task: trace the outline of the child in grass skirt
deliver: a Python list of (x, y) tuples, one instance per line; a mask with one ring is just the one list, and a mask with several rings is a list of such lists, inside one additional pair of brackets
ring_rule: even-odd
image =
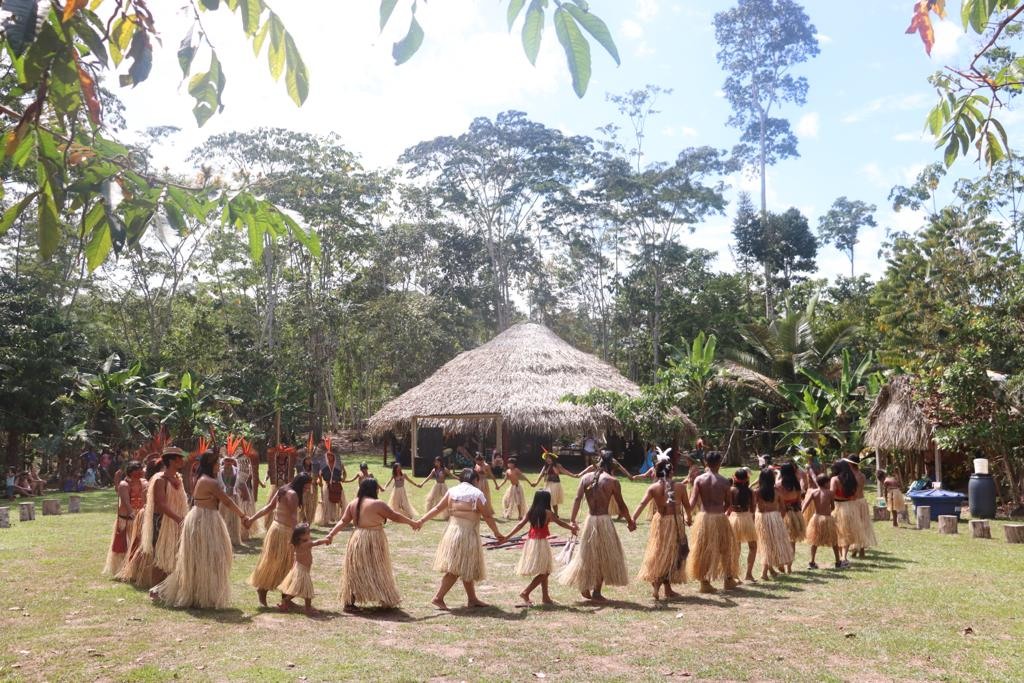
[(309, 523), (301, 523), (294, 528), (291, 541), (294, 548), (294, 562), (292, 568), (277, 589), (285, 596), (279, 606), (282, 611), (290, 611), (295, 605), (291, 598), (302, 598), (305, 602), (305, 613), (309, 616), (316, 616), (317, 612), (312, 606), (312, 600), (314, 596), (314, 588), (311, 576), (312, 554), (312, 547), (330, 544), (327, 539), (312, 540)]
[(532, 606), (530, 595), (535, 588), (541, 587), (543, 604), (548, 605), (553, 604), (548, 591), (549, 577), (553, 570), (554, 566), (549, 540), (550, 533), (549, 527), (552, 522), (574, 533), (578, 532), (576, 525), (567, 523), (558, 518), (551, 509), (551, 493), (545, 490), (535, 492), (533, 502), (530, 508), (517, 525), (507, 536), (513, 536), (528, 524), (530, 529), (522, 554), (515, 570), (516, 575), (533, 577), (531, 581), (520, 595), (522, 606)]

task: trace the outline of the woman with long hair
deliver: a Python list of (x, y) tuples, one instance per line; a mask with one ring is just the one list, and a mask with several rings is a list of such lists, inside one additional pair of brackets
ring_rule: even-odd
[(806, 529), (806, 522), (801, 510), (803, 499), (801, 485), (796, 465), (790, 461), (781, 465), (779, 469), (779, 490), (784, 511), (784, 521), (795, 553), (796, 544), (804, 540)]
[(420, 527), (420, 523), (393, 509), (388, 504), (378, 500), (379, 486), (376, 480), (368, 477), (360, 481), (357, 498), (347, 505), (341, 519), (332, 529), (325, 538), (329, 544), (341, 529), (351, 523), (355, 529), (347, 544), (340, 582), (340, 597), (346, 612), (355, 611), (359, 605), (376, 605), (391, 610), (400, 604), (400, 596), (395, 582), (387, 537), (384, 531), (384, 526), (388, 520), (408, 525), (417, 531)]
[(832, 467), (833, 475), (830, 480), (829, 486), (834, 498), (835, 507), (833, 513), (836, 523), (838, 534), (838, 543), (841, 554), (841, 563), (843, 567), (849, 566), (849, 552), (852, 547), (865, 542), (859, 524), (856, 496), (859, 484), (849, 462), (841, 459), (835, 462)]
[(757, 511), (755, 522), (759, 547), (762, 557), (762, 579), (768, 579), (770, 574), (775, 577), (779, 571), (791, 572), (794, 559), (794, 553), (786, 526), (781, 513), (783, 508), (780, 488), (776, 486), (776, 479), (772, 470), (764, 469), (759, 474), (758, 487), (754, 493), (754, 500)]
[(383, 488), (386, 490), (391, 483), (395, 483), (388, 503), (391, 508), (396, 511), (411, 518), (418, 516), (418, 514), (412, 506), (409, 500), (405, 486), (406, 481), (419, 488), (423, 486), (405, 476), (400, 463), (396, 462), (392, 464), (392, 474), (391, 478)]
[(692, 520), (685, 482), (675, 482), (672, 476), (674, 470), (670, 459), (659, 460), (655, 467), (656, 481), (648, 487), (633, 517), (634, 525), (646, 506), (651, 503), (654, 513), (642, 564), (636, 579), (652, 584), (654, 600), (659, 600), (660, 589), (664, 587), (665, 599), (678, 597), (671, 587), (673, 583), (684, 583), (686, 579), (686, 561), (689, 551), (685, 528)]
[[(451, 471), (445, 466), (442, 458), (439, 456), (434, 458), (434, 463), (433, 468), (428, 476), (421, 484), (425, 483), (429, 480), (434, 482), (427, 499), (426, 504), (427, 510), (431, 509), (439, 503), (447, 492), (448, 488), (445, 482), (448, 477), (452, 475)], [(439, 519), (447, 520), (448, 514), (446, 509), (437, 515)]]
[[(273, 512), (273, 520), (265, 535), (258, 564), (248, 579), (248, 584), (257, 589), (260, 605), (267, 607), (266, 595), (271, 590), (276, 590), (285, 578), (293, 566), (294, 548), (291, 541), (294, 527), (298, 524), (300, 511), (303, 500), (311, 484), (310, 474), (302, 472), (295, 476), (291, 482), (276, 489), (267, 504), (251, 518), (251, 522)], [(282, 595), (282, 605), (290, 598), (286, 595)]]
[[(532, 577), (531, 581), (520, 594), (521, 606), (532, 606), (530, 595), (535, 588), (540, 587), (542, 592), (542, 603), (546, 605), (554, 604), (549, 595), (549, 577), (554, 568), (554, 564), (549, 541), (550, 532), (549, 527), (552, 522), (574, 533), (577, 531), (576, 527), (563, 521), (555, 516), (551, 508), (551, 496), (549, 491), (542, 490), (535, 492), (532, 505), (517, 525), (508, 535), (512, 537), (528, 524), (530, 530), (519, 561), (515, 569), (516, 575)], [(510, 468), (514, 466), (514, 458), (510, 463)]]
[(729, 516), (736, 540), (738, 548), (742, 548), (743, 543), (747, 543), (747, 567), (745, 580), (754, 582), (753, 569), (757, 555), (758, 539), (754, 515), (755, 507), (753, 493), (750, 487), (750, 470), (744, 467), (736, 470), (733, 476), (733, 484), (730, 490), (730, 509)]
[(246, 517), (235, 502), (221, 487), (218, 477), (220, 466), (218, 455), (213, 450), (207, 450), (199, 457), (198, 478), (193, 487), (193, 506), (188, 512), (182, 525), (179, 548), (174, 571), (161, 583), (151, 590), (151, 597), (169, 606), (182, 608), (223, 609), (230, 603), (230, 573), (232, 561), (232, 543), (219, 509), (222, 504), (241, 520)]

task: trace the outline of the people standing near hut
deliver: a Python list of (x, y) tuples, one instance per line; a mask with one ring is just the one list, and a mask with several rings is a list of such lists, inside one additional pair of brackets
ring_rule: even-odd
[(503, 508), (505, 520), (523, 520), (526, 510), (525, 497), (521, 483), (525, 476), (523, 472), (518, 467), (517, 458), (509, 458), (505, 474), (505, 479), (508, 484), (508, 490), (503, 499)]
[(749, 471), (746, 467), (737, 469), (733, 476), (733, 482), (730, 493), (729, 517), (736, 541), (738, 557), (742, 544), (747, 543), (747, 556), (745, 580), (754, 582), (753, 569), (757, 555), (758, 546), (754, 512), (755, 507), (749, 479)]
[(636, 579), (652, 584), (654, 601), (660, 600), (660, 591), (663, 587), (666, 600), (677, 596), (671, 585), (686, 582), (686, 561), (689, 551), (685, 529), (692, 521), (685, 483), (673, 481), (673, 465), (667, 457), (655, 465), (657, 481), (648, 487), (632, 519), (635, 526), (644, 508), (650, 504), (655, 510), (641, 567)]
[(106, 576), (115, 577), (122, 569), (134, 540), (132, 534), (136, 517), (144, 507), (145, 495), (145, 483), (142, 463), (133, 461), (128, 464), (125, 469), (126, 476), (117, 485), (118, 506), (111, 544), (102, 574)]
[(847, 457), (853, 473), (857, 481), (858, 487), (854, 497), (856, 517), (856, 523), (859, 529), (860, 538), (852, 549), (857, 557), (862, 559), (866, 557), (866, 549), (870, 547), (876, 547), (878, 543), (873, 527), (872, 514), (865, 493), (867, 480), (865, 475), (860, 469), (860, 455), (853, 454)]
[[(624, 586), (628, 584), (628, 573), (621, 543), (608, 511), (610, 500), (616, 500), (621, 510), (628, 512), (628, 508), (622, 498), (621, 487), (618, 481), (611, 473), (614, 468), (613, 458), (609, 453), (601, 456), (600, 471), (590, 473), (582, 477), (572, 509), (571, 523), (575, 525), (582, 502), (586, 498), (589, 514), (579, 535), (579, 545), (570, 562), (559, 574), (558, 579), (561, 584), (573, 586), (585, 599), (604, 603), (602, 590), (605, 585)], [(630, 532), (635, 531), (636, 525), (630, 515), (627, 524)]]
[(812, 510), (812, 515), (806, 529), (805, 541), (811, 546), (811, 557), (808, 569), (819, 569), (816, 560), (817, 547), (831, 547), (833, 551), (835, 560), (835, 568), (839, 569), (843, 567), (840, 555), (839, 536), (835, 519), (832, 514), (834, 509), (834, 496), (830, 487), (830, 477), (826, 474), (819, 474), (815, 482), (816, 488), (811, 491), (804, 503), (804, 508)]
[(778, 472), (778, 484), (781, 503), (783, 508), (784, 522), (795, 555), (796, 544), (804, 540), (806, 525), (802, 512), (803, 495), (796, 465), (790, 461), (781, 465)]
[(754, 501), (756, 508), (755, 524), (762, 561), (762, 579), (768, 579), (770, 574), (775, 577), (779, 572), (791, 573), (795, 554), (790, 541), (790, 537), (782, 514), (785, 509), (782, 497), (782, 487), (776, 483), (776, 476), (771, 470), (765, 469), (760, 472), (758, 486), (754, 493)]
[(150, 594), (153, 599), (171, 607), (207, 609), (224, 609), (230, 602), (230, 573), (232, 561), (232, 542), (219, 509), (222, 505), (246, 524), (250, 523), (232, 497), (223, 490), (219, 473), (220, 465), (217, 453), (209, 449), (199, 457), (198, 478), (193, 487), (193, 506), (188, 512), (183, 523), (179, 549), (174, 570), (166, 579), (151, 590)]
[(325, 489), (321, 497), (321, 503), (315, 524), (322, 526), (332, 526), (338, 521), (347, 503), (342, 482), (346, 482), (346, 471), (343, 462), (338, 459), (332, 451), (328, 448), (325, 455), (325, 463), (320, 472), (320, 479)]
[(898, 528), (900, 515), (906, 511), (906, 506), (902, 483), (899, 473), (895, 471), (889, 475), (883, 470), (879, 470), (879, 476), (883, 481), (883, 490), (887, 509), (890, 513), (893, 528)]
[(431, 602), (437, 609), (448, 610), (444, 599), (458, 579), (462, 581), (467, 597), (467, 604), (470, 608), (487, 606), (476, 595), (474, 583), (487, 577), (484, 555), (479, 533), (479, 525), (482, 518), (500, 543), (506, 540), (497, 526), (491, 506), (480, 489), (480, 475), (475, 469), (465, 468), (460, 475), (460, 483), (447, 491), (443, 499), (419, 520), (420, 525), (446, 510), (449, 514), (449, 522), (436, 551), (433, 569), (443, 574), (439, 588)]
[[(429, 475), (425, 478), (421, 484), (425, 483), (429, 480), (434, 482), (427, 499), (426, 504), (427, 510), (431, 509), (441, 501), (447, 492), (448, 488), (445, 482), (449, 476), (453, 476), (450, 470), (444, 466), (443, 459), (439, 456), (434, 458), (434, 465)], [(438, 516), (439, 519), (447, 520), (448, 516), (447, 509), (441, 511)]]
[(400, 463), (396, 462), (392, 466), (392, 476), (384, 487), (385, 491), (393, 482), (394, 486), (388, 503), (391, 508), (404, 515), (411, 518), (417, 517), (418, 514), (410, 503), (405, 486), (407, 481), (418, 488), (422, 488), (422, 485), (408, 478), (404, 474)]
[(563, 475), (578, 478), (578, 476), (559, 464), (555, 453), (545, 450), (543, 455), (544, 463), (536, 481), (530, 484), (534, 488), (544, 479), (543, 489), (549, 491), (551, 495), (551, 503), (554, 514), (558, 516), (558, 508), (564, 501), (564, 493), (560, 477)]
[(174, 570), (178, 551), (181, 527), (188, 510), (188, 501), (183, 481), (179, 473), (185, 462), (184, 451), (174, 447), (164, 448), (162, 456), (163, 470), (154, 476), (148, 487), (146, 509), (146, 519), (143, 529), (143, 552), (153, 557), (153, 580), (158, 583)]
[[(261, 606), (267, 607), (267, 593), (271, 590), (276, 590), (291, 569), (293, 562), (293, 548), (291, 541), (293, 529), (298, 523), (303, 497), (308, 491), (311, 484), (309, 474), (299, 473), (290, 483), (279, 487), (264, 507), (258, 511), (251, 521), (273, 514), (273, 520), (265, 536), (257, 566), (248, 579), (249, 585), (256, 588)], [(288, 596), (282, 594), (282, 600), (286, 600)]]
[(724, 577), (724, 587), (728, 590), (739, 585), (738, 548), (732, 528), (726, 513), (728, 507), (731, 487), (730, 481), (719, 474), (721, 463), (721, 453), (711, 452), (705, 456), (708, 471), (696, 478), (690, 497), (691, 511), (700, 505), (700, 510), (695, 519), (687, 566), (687, 576), (700, 581), (700, 593), (716, 593), (711, 581)]
[(312, 548), (330, 544), (330, 540), (326, 538), (313, 541), (310, 534), (310, 527), (308, 523), (301, 523), (294, 528), (292, 535), (292, 543), (294, 551), (294, 561), (291, 569), (278, 588), (283, 596), (289, 596), (283, 599), (279, 607), (284, 612), (290, 611), (296, 606), (291, 598), (302, 598), (305, 603), (305, 612), (308, 617), (317, 616), (318, 612), (311, 606), (315, 593), (314, 586), (311, 575), (312, 555)]
[(539, 586), (542, 592), (542, 603), (546, 605), (554, 604), (549, 594), (549, 577), (555, 568), (549, 542), (550, 532), (550, 524), (554, 523), (576, 534), (578, 530), (576, 525), (566, 523), (553, 514), (550, 503), (551, 497), (547, 490), (535, 491), (532, 505), (508, 536), (513, 537), (527, 524), (530, 528), (525, 546), (515, 569), (516, 575), (533, 577), (531, 581), (519, 595), (521, 602), (518, 606), (532, 606), (531, 592)]
[(858, 488), (858, 481), (848, 460), (840, 459), (832, 467), (833, 475), (830, 480), (829, 488), (834, 497), (835, 505), (833, 513), (837, 526), (838, 542), (841, 552), (841, 563), (843, 567), (849, 566), (849, 555), (850, 549), (862, 540), (862, 532), (857, 520), (856, 503), (855, 498)]
[(479, 484), (478, 486), (483, 493), (487, 500), (489, 505), (492, 505), (492, 500), (490, 482), (494, 482), (496, 491), (501, 488), (501, 484), (495, 476), (491, 467), (486, 461), (482, 454), (477, 454), (474, 459), (474, 469), (477, 473), (479, 477)]
[[(240, 498), (237, 492), (238, 480), (236, 467), (237, 459), (230, 457), (225, 457), (221, 461), (217, 478), (222, 491), (243, 513), (242, 517), (247, 516), (242, 508)], [(224, 520), (232, 546), (241, 545), (241, 533), (243, 525), (239, 516), (235, 514), (230, 506), (225, 505), (218, 507)]]
[(340, 596), (345, 612), (356, 611), (360, 605), (372, 605), (390, 609), (396, 608), (400, 603), (400, 595), (395, 582), (387, 537), (384, 527), (388, 520), (405, 524), (418, 531), (422, 523), (411, 519), (378, 499), (380, 485), (374, 478), (366, 478), (360, 482), (357, 498), (347, 505), (342, 517), (325, 538), (329, 544), (346, 525), (352, 524), (355, 529), (347, 544), (340, 582)]

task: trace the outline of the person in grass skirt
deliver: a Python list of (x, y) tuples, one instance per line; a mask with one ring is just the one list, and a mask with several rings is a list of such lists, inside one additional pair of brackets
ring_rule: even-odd
[(532, 606), (531, 592), (539, 586), (541, 590), (543, 604), (548, 605), (554, 604), (549, 594), (549, 577), (554, 568), (554, 564), (549, 541), (551, 524), (554, 523), (576, 534), (578, 530), (577, 525), (567, 523), (558, 518), (551, 509), (551, 496), (549, 491), (542, 490), (535, 492), (532, 505), (517, 525), (507, 536), (512, 537), (528, 524), (530, 529), (522, 554), (515, 569), (516, 576), (532, 577), (531, 581), (519, 596), (521, 600), (520, 606)]
[(632, 519), (635, 525), (646, 505), (650, 504), (656, 510), (650, 526), (648, 542), (637, 579), (652, 584), (654, 600), (659, 600), (662, 587), (666, 600), (677, 596), (671, 584), (685, 583), (686, 579), (686, 561), (689, 551), (685, 526), (692, 524), (691, 512), (685, 482), (674, 482), (672, 461), (664, 455), (655, 466), (657, 481), (648, 487)]

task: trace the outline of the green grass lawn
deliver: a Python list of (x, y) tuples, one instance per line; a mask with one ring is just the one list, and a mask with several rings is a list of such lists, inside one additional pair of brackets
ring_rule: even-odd
[[(258, 609), (255, 593), (244, 584), (259, 552), (259, 538), (234, 554), (232, 608), (221, 612), (182, 611), (153, 606), (144, 592), (100, 577), (114, 518), (114, 498), (110, 490), (83, 495), (83, 514), (43, 517), (38, 503), (36, 521), (19, 524), (15, 504), (11, 529), (0, 529), (0, 679), (98, 681), (229, 680), (534, 680), (537, 673), (556, 680), (650, 680), (667, 678), (818, 681), (938, 680), (993, 681), (1024, 680), (1024, 546), (1005, 544), (1000, 528), (993, 529), (994, 540), (971, 540), (964, 523), (957, 537), (875, 523), (881, 546), (848, 571), (806, 571), (808, 548), (800, 546), (794, 575), (711, 596), (697, 595), (694, 583), (681, 587), (682, 600), (653, 604), (646, 583), (607, 590), (612, 603), (599, 608), (583, 603), (566, 587), (553, 587), (556, 608), (517, 609), (513, 605), (526, 580), (513, 575), (518, 550), (487, 551), (489, 578), (479, 585), (480, 596), (494, 607), (477, 611), (435, 612), (428, 603), (440, 578), (429, 568), (444, 522), (430, 522), (418, 534), (401, 525), (387, 530), (404, 609), (353, 616), (341, 613), (337, 587), (347, 534), (330, 547), (315, 549), (313, 570), (321, 619)], [(647, 534), (646, 523), (631, 535), (619, 524), (631, 573), (638, 571)], [(645, 488), (639, 483), (624, 483), (626, 501), (635, 506)], [(428, 488), (410, 490), (413, 503), (421, 513)], [(461, 587), (450, 594), (449, 606), (462, 605)], [(358, 458), (347, 459), (350, 472)], [(576, 480), (566, 481), (570, 495)]]

